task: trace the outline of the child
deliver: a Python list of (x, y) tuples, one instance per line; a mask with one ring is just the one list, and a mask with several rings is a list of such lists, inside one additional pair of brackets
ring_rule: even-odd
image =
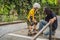
[[(33, 6), (33, 7), (29, 12), (27, 19), (27, 23), (29, 27), (27, 28), (29, 28), (28, 35), (30, 33), (31, 35), (33, 30), (35, 33), (36, 30), (37, 20), (36, 22), (36, 17), (34, 16), (36, 12), (37, 12), (40, 7), (40, 4), (39, 3), (35, 3)], [(32, 26), (34, 26), (34, 30), (33, 27)]]

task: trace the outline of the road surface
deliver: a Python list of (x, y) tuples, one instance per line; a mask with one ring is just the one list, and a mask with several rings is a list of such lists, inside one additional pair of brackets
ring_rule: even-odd
[[(17, 23), (19, 24), (14, 24), (8, 25), (0, 26), (0, 40), (22, 40), (23, 38), (20, 39), (19, 37), (17, 38), (18, 37), (13, 37), (8, 35), (10, 33), (18, 32), (18, 34), (20, 30), (26, 28), (27, 28), (27, 23)], [(60, 16), (58, 16), (58, 25), (59, 23), (57, 30), (58, 33), (56, 33), (57, 35), (56, 36), (60, 38), (60, 26), (59, 28), (60, 24)], [(39, 25), (38, 23), (37, 27)], [(26, 40), (25, 37), (24, 40)], [(24, 32), (23, 30), (22, 33)], [(12, 37), (13, 39), (10, 38)], [(28, 40), (28, 39), (27, 38), (27, 40)]]

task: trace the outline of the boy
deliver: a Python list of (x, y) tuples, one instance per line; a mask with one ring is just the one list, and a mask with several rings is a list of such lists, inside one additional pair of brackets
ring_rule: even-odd
[[(27, 19), (27, 23), (29, 27), (27, 28), (29, 28), (28, 35), (33, 33), (32, 32), (32, 31), (36, 32), (36, 26), (37, 24), (36, 17), (34, 16), (36, 12), (37, 12), (40, 7), (40, 4), (39, 3), (35, 3), (33, 6), (33, 7), (29, 12)], [(32, 26), (34, 26), (34, 30), (33, 27)]]

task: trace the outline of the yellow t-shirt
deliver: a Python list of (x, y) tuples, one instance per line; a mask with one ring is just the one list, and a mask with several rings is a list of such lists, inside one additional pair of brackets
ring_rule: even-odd
[(30, 20), (31, 15), (33, 20), (34, 20), (35, 11), (36, 10), (32, 9), (29, 11), (28, 18), (26, 19)]

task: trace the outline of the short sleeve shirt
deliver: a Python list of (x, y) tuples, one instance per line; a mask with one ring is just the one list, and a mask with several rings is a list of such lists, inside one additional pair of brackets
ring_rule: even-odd
[(27, 20), (28, 19), (29, 20), (32, 15), (32, 17), (33, 21), (34, 20), (35, 10), (33, 9), (32, 8), (29, 12)]
[(54, 29), (55, 28), (56, 29), (58, 25), (57, 21), (57, 17), (55, 13), (52, 13), (50, 14), (45, 17), (45, 21), (49, 22), (49, 20), (55, 17), (56, 17), (56, 19), (52, 25)]

